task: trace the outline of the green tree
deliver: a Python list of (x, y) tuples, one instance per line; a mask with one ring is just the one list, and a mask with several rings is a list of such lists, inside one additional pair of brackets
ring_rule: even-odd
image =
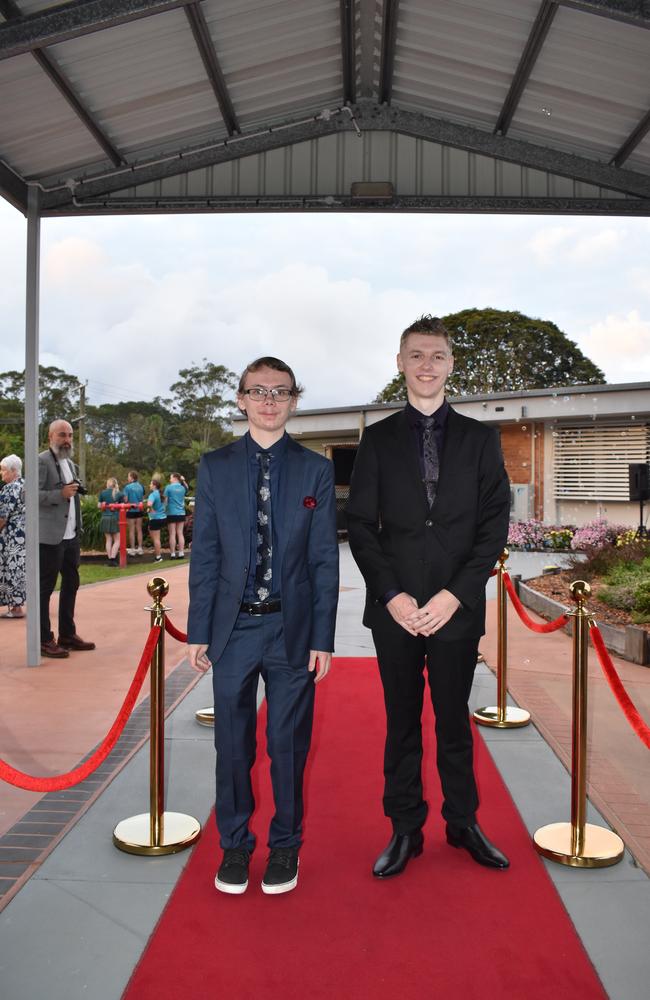
[[(39, 434), (41, 441), (45, 441), (47, 428), (52, 421), (60, 418), (72, 421), (77, 416), (79, 405), (80, 379), (55, 366), (39, 366)], [(7, 371), (0, 374), (0, 400), (11, 403), (22, 417), (24, 410), (25, 386), (25, 371)]]
[[(447, 383), (449, 396), (466, 395), (604, 383), (605, 376), (555, 324), (549, 321), (531, 318), (515, 311), (467, 309), (441, 318), (453, 339), (454, 370)], [(387, 402), (407, 399), (403, 375), (399, 374), (381, 390), (374, 402)]]
[(231, 397), (237, 385), (236, 375), (222, 365), (217, 365), (204, 358), (201, 366), (193, 362), (190, 367), (179, 370), (179, 379), (169, 387), (173, 395), (169, 405), (179, 418), (178, 433), (178, 444), (184, 449), (192, 449), (192, 442), (197, 442), (202, 452), (218, 446), (226, 439), (225, 423), (229, 419), (232, 409)]

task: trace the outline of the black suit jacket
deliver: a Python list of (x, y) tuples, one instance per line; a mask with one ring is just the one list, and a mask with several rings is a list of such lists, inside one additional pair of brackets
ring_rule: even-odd
[(510, 494), (497, 431), (450, 408), (442, 452), (437, 497), (430, 511), (420, 474), (417, 449), (403, 410), (365, 429), (353, 470), (347, 514), (350, 548), (368, 586), (364, 624), (371, 628), (386, 611), (380, 599), (390, 590), (404, 591), (415, 597), (421, 607), (437, 591), (446, 588), (460, 600), (462, 605), (437, 635), (448, 640), (482, 635), (485, 627), (485, 584), (508, 538)]

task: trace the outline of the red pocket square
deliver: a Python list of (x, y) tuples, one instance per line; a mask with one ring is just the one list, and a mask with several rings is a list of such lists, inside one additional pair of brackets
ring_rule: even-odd
[(317, 501), (315, 497), (311, 496), (306, 496), (303, 500), (303, 506), (309, 509), (314, 509), (317, 505)]

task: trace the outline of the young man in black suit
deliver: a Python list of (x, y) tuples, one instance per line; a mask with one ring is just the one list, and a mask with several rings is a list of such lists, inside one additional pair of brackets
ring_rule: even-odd
[(399, 874), (423, 850), (423, 827), (428, 811), (423, 795), (421, 771), (422, 749), (421, 721), (425, 660), (436, 719), (437, 762), (443, 793), (442, 813), (449, 845), (465, 848), (477, 863), (500, 869), (508, 868), (508, 859), (486, 838), (476, 821), (478, 798), (473, 769), (473, 747), (468, 705), (480, 638), (484, 631), (486, 581), (507, 539), (510, 495), (497, 430), (455, 412), (445, 399), (445, 384), (454, 367), (449, 333), (438, 318), (423, 316), (403, 332), (396, 364), (405, 377), (408, 401), (404, 409), (365, 429), (355, 462), (347, 512), (350, 547), (368, 588), (363, 624), (372, 629), (388, 716), (384, 763), (384, 812), (393, 825), (393, 837), (374, 865), (373, 874), (380, 879)]

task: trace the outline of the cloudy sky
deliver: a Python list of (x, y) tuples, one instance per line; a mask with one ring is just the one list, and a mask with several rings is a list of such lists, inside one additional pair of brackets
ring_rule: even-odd
[[(271, 353), (287, 359), (306, 388), (303, 408), (369, 402), (394, 374), (399, 332), (423, 311), (441, 315), (472, 306), (517, 310), (555, 322), (605, 373), (609, 383), (650, 380), (650, 219), (458, 216), (269, 215), (265, 214), (43, 220), (40, 333), (42, 364), (54, 364), (88, 382), (88, 401), (98, 403), (165, 395), (180, 369), (205, 357), (239, 372), (256, 355)], [(0, 370), (23, 369), (25, 218), (0, 198), (0, 296), (3, 332)]]

